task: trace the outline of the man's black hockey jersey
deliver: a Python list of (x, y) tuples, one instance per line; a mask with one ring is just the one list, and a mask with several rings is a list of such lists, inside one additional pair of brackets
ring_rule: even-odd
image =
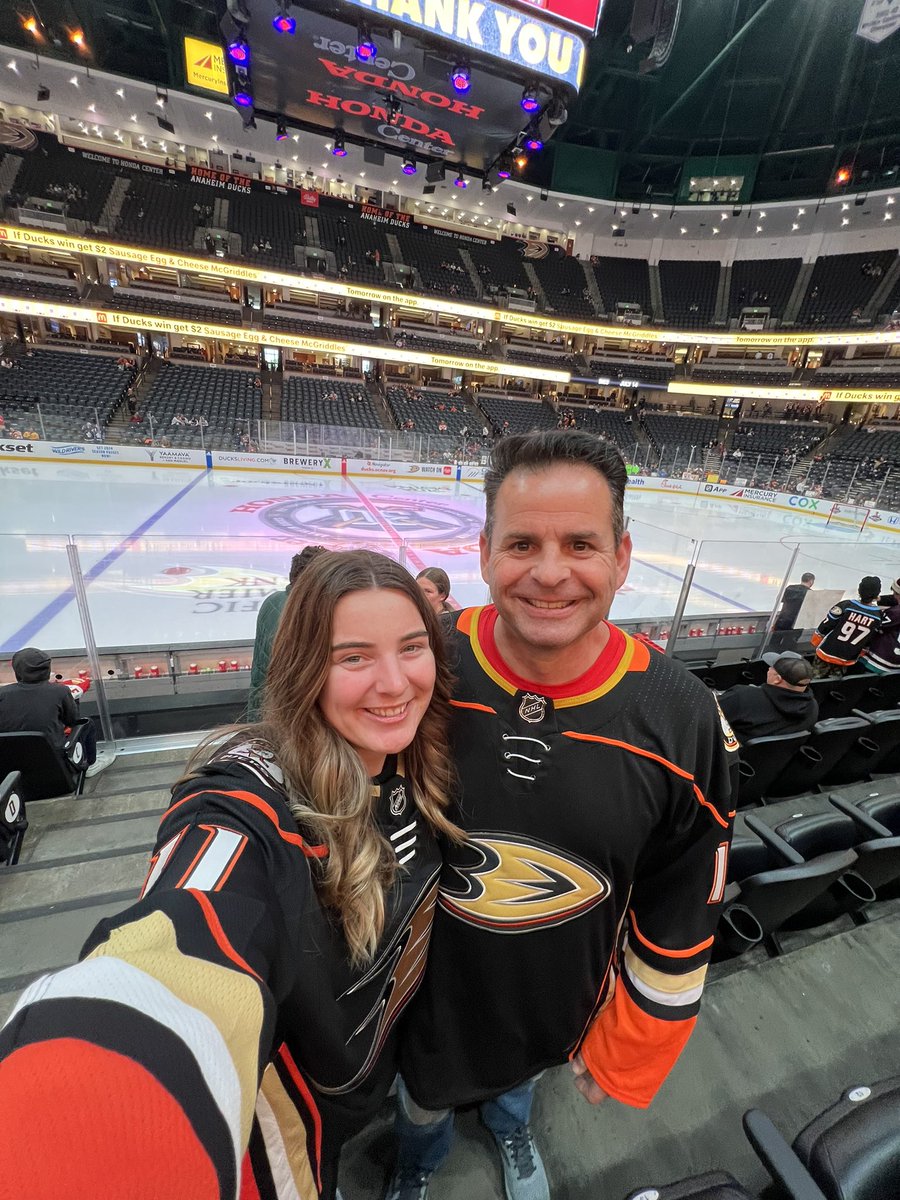
[(830, 664), (838, 666), (851, 666), (859, 659), (884, 621), (885, 613), (878, 605), (865, 603), (859, 599), (846, 599), (831, 608), (819, 625), (812, 639), (818, 658)]
[(581, 1051), (593, 1077), (610, 1095), (633, 1106), (647, 1106), (686, 1042), (695, 1022), (725, 883), (732, 824), (729, 783), (738, 745), (708, 690), (682, 667), (610, 626), (607, 647), (581, 678), (561, 687), (539, 687), (515, 676), (498, 656), (493, 637), (496, 608), (463, 611), (450, 635), (456, 658), (454, 756), (460, 775), (460, 796), (452, 817), (467, 831), (467, 844), (451, 849), (443, 872), (426, 978), (405, 1019), (401, 1051), (402, 1073), (417, 1104), (436, 1110), (494, 1096)]
[(299, 832), (280, 787), (282, 773), (263, 748), (246, 745), (210, 765), (202, 776), (178, 788), (163, 820), (141, 901), (96, 928), (83, 951), (83, 962), (36, 982), (23, 996), (0, 1037), (0, 1093), (13, 1098), (14, 1112), (26, 1112), (3, 1170), (9, 1193), (35, 1200), (126, 1197), (130, 1200), (314, 1200), (334, 1196), (338, 1151), (383, 1104), (396, 1071), (396, 1021), (422, 978), (434, 908), (440, 859), (433, 837), (393, 759), (377, 782), (376, 820), (402, 864), (386, 906), (386, 926), (376, 956), (366, 968), (351, 967), (345, 941), (332, 916), (321, 906), (313, 883), (326, 847), (309, 844)]

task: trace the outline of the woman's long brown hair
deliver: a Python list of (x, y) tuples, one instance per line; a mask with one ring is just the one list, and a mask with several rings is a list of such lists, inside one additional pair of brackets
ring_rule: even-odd
[(189, 772), (210, 759), (209, 745), (215, 743), (213, 758), (251, 736), (269, 744), (284, 773), (289, 806), (305, 835), (329, 848), (317, 886), (321, 900), (339, 916), (353, 962), (362, 963), (372, 958), (385, 925), (386, 897), (398, 870), (395, 853), (372, 819), (375, 791), (358, 754), (323, 718), (318, 702), (332, 664), (331, 639), (335, 607), (342, 597), (357, 590), (387, 588), (405, 594), (419, 611), (435, 658), (436, 676), (433, 698), (404, 757), (404, 774), (411, 784), (416, 805), (434, 831), (458, 842), (462, 835), (445, 814), (454, 775), (448, 749), (448, 736), (452, 680), (440, 624), (421, 590), (404, 567), (379, 554), (364, 550), (322, 554), (309, 564), (290, 591), (274, 640), (265, 690), (262, 724), (220, 730), (204, 743), (190, 763)]

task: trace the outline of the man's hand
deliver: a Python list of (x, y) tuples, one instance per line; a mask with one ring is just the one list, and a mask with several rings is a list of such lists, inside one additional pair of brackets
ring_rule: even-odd
[(579, 1053), (572, 1059), (570, 1064), (575, 1077), (575, 1086), (586, 1100), (593, 1105), (598, 1105), (608, 1098), (608, 1095), (592, 1077)]

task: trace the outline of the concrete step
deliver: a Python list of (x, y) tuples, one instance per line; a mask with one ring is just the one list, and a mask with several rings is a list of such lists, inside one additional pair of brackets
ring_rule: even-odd
[(121, 854), (134, 851), (149, 854), (154, 844), (161, 812), (153, 811), (71, 821), (36, 829), (31, 823), (18, 865), (45, 863), (81, 855), (87, 862), (98, 854), (116, 851)]
[[(0, 876), (0, 922), (16, 924), (26, 916), (31, 917), (42, 912), (49, 916), (56, 906), (80, 904), (97, 897), (122, 894), (136, 894), (147, 872), (149, 843), (138, 850), (121, 851), (117, 849), (96, 851), (88, 857), (83, 852), (29, 862), (5, 869)], [(6, 965), (0, 953), (0, 972), (6, 973)]]
[(35, 978), (44, 973), (69, 965), (76, 960), (83, 944), (98, 922), (119, 912), (133, 902), (135, 895), (111, 900), (107, 899), (71, 906), (48, 915), (43, 913), (11, 922), (0, 919), (0, 961), (2, 968), (0, 979), (0, 1024), (5, 1021), (21, 991)]

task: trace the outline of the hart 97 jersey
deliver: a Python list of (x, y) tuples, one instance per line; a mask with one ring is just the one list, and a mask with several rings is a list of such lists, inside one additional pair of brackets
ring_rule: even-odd
[(3, 1167), (9, 1194), (43, 1200), (49, 1197), (220, 1200), (308, 1200), (334, 1196), (339, 1149), (382, 1105), (397, 1071), (395, 1022), (418, 985), (425, 963), (441, 861), (435, 840), (393, 758), (376, 782), (375, 816), (401, 867), (386, 902), (386, 925), (373, 962), (354, 968), (341, 932), (316, 895), (315, 880), (327, 849), (304, 839), (286, 804), (280, 769), (263, 747), (244, 745), (177, 789), (162, 824), (141, 901), (97, 927), (85, 947), (83, 961), (29, 987), (0, 1035), (0, 1113), (9, 1129), (16, 1113), (29, 1112)]
[(859, 659), (885, 620), (885, 611), (876, 604), (868, 604), (858, 599), (848, 599), (841, 601), (830, 609), (811, 638), (818, 658), (834, 666), (851, 666)]
[(451, 635), (456, 675), (453, 753), (461, 781), (453, 818), (467, 833), (465, 845), (447, 850), (425, 981), (408, 1012), (401, 1047), (401, 1067), (412, 1097), (421, 1107), (436, 1110), (493, 1097), (581, 1051), (590, 1072), (607, 1093), (630, 1105), (647, 1106), (685, 1044), (695, 1023), (725, 884), (733, 817), (729, 798), (738, 745), (711, 692), (679, 665), (610, 625), (606, 649), (580, 678), (562, 687), (539, 687), (514, 675), (499, 656), (494, 640), (495, 607), (462, 612)]

